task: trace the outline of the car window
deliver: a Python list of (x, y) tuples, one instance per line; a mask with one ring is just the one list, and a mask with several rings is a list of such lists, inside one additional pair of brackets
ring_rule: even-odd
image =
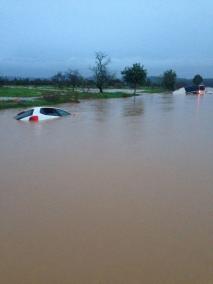
[(60, 115), (57, 111), (56, 109), (52, 108), (41, 108), (40, 111), (41, 114), (45, 115), (56, 116), (60, 116)]
[(198, 88), (197, 86), (189, 86), (191, 87), (187, 87), (185, 88), (186, 92), (195, 92), (199, 89)]
[(205, 86), (201, 85), (200, 87), (199, 85), (199, 90), (204, 91), (205, 90)]
[(58, 112), (60, 116), (65, 116), (70, 115), (70, 113), (66, 111), (59, 109), (57, 109), (57, 113)]
[(33, 113), (33, 109), (30, 110), (21, 112), (20, 113), (16, 115), (15, 119), (19, 120), (27, 117), (32, 115)]

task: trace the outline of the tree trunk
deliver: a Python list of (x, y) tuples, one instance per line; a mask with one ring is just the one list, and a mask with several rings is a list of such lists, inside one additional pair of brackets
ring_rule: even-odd
[(103, 93), (103, 89), (101, 85), (99, 88), (100, 93), (102, 94)]
[(134, 90), (134, 103), (135, 105), (136, 92), (137, 85), (135, 83)]
[(136, 95), (136, 91), (137, 87), (135, 84), (134, 89), (134, 97)]

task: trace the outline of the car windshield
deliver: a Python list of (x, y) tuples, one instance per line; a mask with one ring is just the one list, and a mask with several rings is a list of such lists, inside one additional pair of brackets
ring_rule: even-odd
[(199, 86), (199, 88), (202, 92), (203, 91), (205, 90), (205, 86)]
[(58, 109), (50, 108), (41, 108), (40, 111), (40, 113), (44, 115), (55, 116), (60, 116), (60, 115), (57, 110)]
[(30, 110), (21, 112), (15, 116), (15, 119), (19, 120), (30, 116), (33, 114), (33, 109)]
[(70, 115), (70, 113), (66, 111), (59, 109), (57, 109), (57, 113), (58, 112), (60, 116), (66, 116)]
[(65, 116), (70, 115), (70, 113), (66, 111), (60, 109), (50, 108), (41, 108), (40, 111), (40, 113), (44, 115), (57, 116)]

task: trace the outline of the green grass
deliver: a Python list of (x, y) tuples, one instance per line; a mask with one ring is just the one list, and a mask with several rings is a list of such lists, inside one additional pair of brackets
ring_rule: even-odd
[[(26, 97), (30, 98), (35, 97), (40, 97), (46, 94), (46, 93), (51, 94), (63, 95), (73, 93), (71, 88), (67, 88), (60, 89), (56, 87), (52, 86), (41, 86), (37, 87), (29, 86), (31, 87), (17, 86), (7, 86), (3, 87), (0, 87), (0, 97), (21, 97), (25, 98)], [(102, 93), (104, 94), (96, 93), (90, 93), (82, 92), (84, 93), (79, 92), (79, 98), (82, 99), (88, 99), (117, 98), (130, 97), (131, 95), (132, 94), (121, 93), (123, 92), (107, 93)], [(160, 87), (144, 87), (142, 89), (144, 93), (160, 93), (165, 92), (165, 89)]]
[(9, 100), (5, 101), (0, 101), (0, 110), (5, 109), (14, 108), (18, 108), (22, 107), (24, 108), (31, 107), (37, 105), (35, 106), (43, 105), (43, 101), (41, 100), (36, 100), (36, 102), (34, 101), (22, 101), (18, 102), (14, 100)]
[(120, 98), (125, 98), (133, 96), (134, 95), (130, 94), (119, 92), (115, 92), (111, 93), (102, 93), (104, 94), (98, 93), (78, 93), (79, 100), (80, 99), (103, 99)]
[(14, 108), (19, 108), (21, 107), (26, 108), (38, 106), (53, 105), (59, 104), (70, 103), (76, 102), (75, 97), (68, 95), (66, 96), (58, 96), (54, 98), (49, 99), (45, 98), (38, 98), (34, 100), (12, 100), (0, 101), (0, 111), (1, 109)]
[[(1, 87), (0, 90), (0, 97), (30, 97), (39, 97), (45, 95), (46, 93), (59, 94), (68, 94), (73, 93), (71, 88), (65, 88), (61, 89), (54, 87), (49, 86), (51, 87), (46, 86), (42, 87), (16, 87), (18, 86), (13, 87), (7, 86), (9, 87)], [(78, 92), (80, 97), (83, 99), (86, 98), (112, 98), (116, 97), (118, 98), (125, 97), (129, 97), (130, 95), (121, 92), (107, 93), (99, 94), (101, 93), (96, 93)]]
[(149, 94), (158, 93), (162, 93), (168, 91), (166, 90), (162, 87), (143, 87), (143, 92), (146, 93), (151, 93)]
[(41, 90), (31, 87), (30, 88), (24, 87), (1, 87), (0, 90), (0, 97), (34, 97), (41, 96), (42, 94)]
[[(6, 86), (0, 88), (0, 97), (9, 97), (15, 99), (9, 100), (0, 101), (0, 109), (13, 108), (27, 107), (47, 105), (54, 105), (64, 103), (71, 103), (78, 102), (78, 100), (91, 99), (101, 99), (124, 98), (131, 97), (134, 95), (121, 92), (115, 92), (111, 93), (109, 92), (101, 94), (102, 93), (76, 92), (72, 92), (72, 89), (67, 87), (62, 89), (52, 86), (27, 87), (21, 86)], [(165, 92), (165, 89), (157, 87), (144, 87), (143, 90), (144, 93), (160, 93)], [(26, 97), (29, 100), (25, 100)]]
[(60, 89), (52, 87), (39, 87), (37, 88), (33, 87), (27, 88), (29, 87), (2, 87), (0, 90), (0, 97), (9, 97), (12, 99), (4, 100), (0, 100), (0, 109), (13, 108), (19, 108), (21, 107), (26, 108), (34, 106), (51, 105), (61, 104), (68, 103), (75, 103), (80, 101), (78, 100), (91, 99), (102, 99), (119, 98), (123, 98), (130, 97), (133, 95), (120, 92), (108, 93), (102, 93), (104, 94), (97, 93), (77, 92), (73, 92), (68, 88)]

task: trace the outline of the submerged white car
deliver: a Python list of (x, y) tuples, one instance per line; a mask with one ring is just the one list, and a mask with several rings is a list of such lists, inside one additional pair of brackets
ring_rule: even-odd
[(36, 107), (31, 109), (18, 113), (15, 117), (16, 120), (27, 121), (35, 121), (33, 122), (48, 120), (56, 118), (70, 115), (70, 113), (64, 110), (58, 108), (48, 107)]

